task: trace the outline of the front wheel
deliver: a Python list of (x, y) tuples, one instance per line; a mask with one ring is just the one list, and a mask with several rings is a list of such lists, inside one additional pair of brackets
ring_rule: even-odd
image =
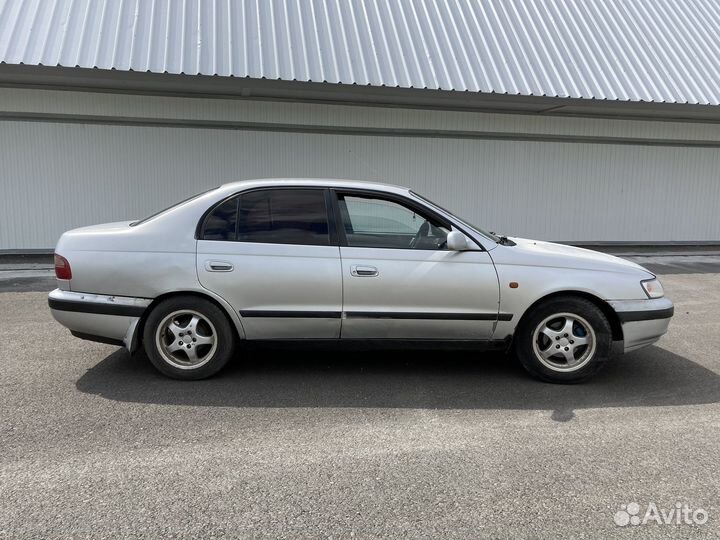
[(202, 379), (212, 376), (225, 366), (233, 354), (235, 340), (234, 331), (225, 314), (214, 303), (201, 298), (190, 296), (170, 298), (157, 305), (149, 315), (144, 325), (143, 342), (147, 355), (154, 366), (164, 375), (178, 379)]
[(612, 344), (612, 334), (609, 322), (601, 310), (594, 304), (586, 299), (575, 297), (558, 297), (546, 301), (535, 307), (521, 323), (516, 333), (514, 341), (514, 351), (524, 368), (533, 376), (544, 381), (556, 383), (575, 383), (583, 381), (596, 374), (609, 358)]

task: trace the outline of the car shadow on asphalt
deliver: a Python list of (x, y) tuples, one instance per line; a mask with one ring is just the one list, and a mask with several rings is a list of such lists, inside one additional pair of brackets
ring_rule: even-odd
[(288, 408), (293, 407), (375, 407), (382, 408), (551, 410), (555, 421), (571, 420), (578, 409), (688, 405), (720, 402), (720, 375), (689, 360), (655, 345), (614, 359), (592, 380), (580, 385), (558, 385), (543, 383), (529, 378), (518, 363), (501, 354), (434, 351), (320, 351), (305, 347), (288, 350), (261, 347), (252, 351), (248, 359), (235, 359), (218, 376), (202, 381), (177, 381), (163, 377), (154, 370), (144, 354), (130, 355), (123, 349), (114, 352), (85, 373), (76, 383), (77, 390), (116, 401), (199, 406)]

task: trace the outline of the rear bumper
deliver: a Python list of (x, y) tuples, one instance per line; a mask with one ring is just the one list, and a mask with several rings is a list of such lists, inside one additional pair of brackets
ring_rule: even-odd
[(624, 353), (652, 344), (661, 338), (667, 331), (671, 319), (674, 313), (673, 303), (668, 298), (657, 298), (659, 299), (610, 301), (609, 303), (617, 313), (622, 325), (624, 341)]
[(49, 293), (48, 302), (53, 317), (61, 324), (70, 330), (72, 334), (85, 339), (121, 345), (131, 349), (132, 341), (137, 325), (142, 315), (151, 302), (151, 299), (101, 295), (64, 291), (57, 289)]

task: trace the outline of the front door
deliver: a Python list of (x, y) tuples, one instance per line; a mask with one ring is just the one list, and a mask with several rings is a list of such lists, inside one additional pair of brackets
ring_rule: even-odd
[(452, 226), (410, 200), (386, 195), (364, 192), (336, 191), (339, 217), (344, 300), (343, 305), (342, 337), (372, 339), (452, 339), (485, 340), (491, 338), (498, 314), (499, 294), (497, 275), (488, 253), (480, 249), (460, 252), (447, 250), (445, 239)]
[(342, 299), (341, 271), (339, 251), (328, 216), (329, 191), (319, 188), (274, 188), (243, 192), (217, 206), (206, 218), (197, 245), (197, 271), (201, 284), (226, 299), (240, 314), (243, 328), (248, 339), (338, 338), (340, 334)]

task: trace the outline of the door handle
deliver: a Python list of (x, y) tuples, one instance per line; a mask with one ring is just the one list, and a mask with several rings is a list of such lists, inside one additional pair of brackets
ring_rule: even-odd
[(375, 277), (379, 275), (379, 271), (376, 267), (364, 265), (351, 265), (351, 275), (358, 277)]
[(206, 261), (205, 267), (207, 271), (216, 272), (231, 272), (234, 268), (232, 264), (228, 262), (224, 261), (216, 261)]

